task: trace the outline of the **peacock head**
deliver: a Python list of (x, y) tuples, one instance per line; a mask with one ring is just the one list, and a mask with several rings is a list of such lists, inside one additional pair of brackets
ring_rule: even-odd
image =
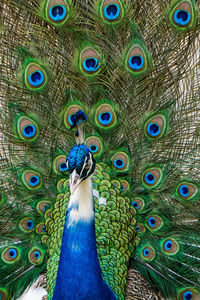
[(80, 183), (88, 178), (94, 172), (96, 163), (94, 158), (93, 156), (87, 147), (83, 142), (82, 144), (76, 145), (72, 148), (68, 155), (67, 160), (68, 172), (69, 170), (70, 176), (70, 189), (72, 195)]

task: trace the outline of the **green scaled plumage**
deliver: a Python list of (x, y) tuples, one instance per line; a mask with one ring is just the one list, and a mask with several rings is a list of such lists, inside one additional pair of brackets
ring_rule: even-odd
[[(47, 286), (48, 300), (52, 299), (56, 282), (66, 213), (70, 197), (70, 182), (67, 169), (66, 158), (74, 143), (75, 130), (70, 130), (73, 115), (80, 109), (88, 116), (88, 122), (85, 126), (85, 142), (97, 163), (92, 177), (97, 251), (103, 278), (119, 299), (157, 299), (162, 297), (175, 300), (200, 299), (199, 266), (199, 249), (200, 245), (199, 224), (200, 207), (199, 202), (199, 112), (198, 107), (200, 100), (199, 51), (199, 13), (200, 5), (199, 0), (134, 1), (128, 0), (93, 0), (89, 1), (73, 0), (2, 0), (0, 11), (0, 29), (1, 33), (0, 56), (0, 214), (0, 299), (7, 300), (17, 299), (43, 272), (47, 272)], [(150, 283), (154, 291), (149, 287), (144, 278)]]

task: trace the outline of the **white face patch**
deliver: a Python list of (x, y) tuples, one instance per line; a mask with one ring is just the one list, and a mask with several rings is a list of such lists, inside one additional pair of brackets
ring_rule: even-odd
[(73, 195), (71, 195), (70, 200), (68, 207), (68, 210), (70, 210), (69, 215), (68, 227), (75, 225), (78, 222), (89, 222), (94, 219), (93, 200), (92, 189), (92, 185), (91, 176), (85, 180), (80, 183), (76, 189)]

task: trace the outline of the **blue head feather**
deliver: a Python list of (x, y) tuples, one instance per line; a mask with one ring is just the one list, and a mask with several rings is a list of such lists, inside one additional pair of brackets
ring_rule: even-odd
[(90, 152), (86, 145), (84, 144), (80, 144), (82, 145), (75, 145), (71, 150), (68, 155), (67, 162), (68, 160), (68, 167), (69, 173), (72, 173), (75, 168), (77, 172), (80, 172), (85, 161), (86, 156), (89, 160), (90, 156), (89, 154)]

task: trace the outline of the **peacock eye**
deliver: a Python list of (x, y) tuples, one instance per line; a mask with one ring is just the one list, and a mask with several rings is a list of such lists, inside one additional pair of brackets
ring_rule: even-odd
[(187, 288), (183, 289), (180, 293), (179, 291), (178, 298), (180, 300), (197, 300), (199, 299), (199, 295), (197, 291), (195, 289), (191, 288)]
[(193, 26), (195, 22), (195, 18), (196, 10), (194, 2), (189, 0), (187, 1), (183, 1), (172, 7), (170, 14), (170, 20), (173, 26), (178, 30), (183, 30), (189, 28)]
[(154, 216), (149, 216), (147, 219), (147, 225), (148, 229), (152, 231), (160, 229), (163, 225), (163, 220), (161, 219), (162, 218), (156, 215), (152, 215)]
[(18, 249), (15, 247), (8, 247), (8, 248), (4, 250), (2, 254), (2, 260), (3, 258), (4, 262), (9, 263), (13, 263), (17, 261), (20, 257), (20, 253)]
[(116, 119), (116, 115), (112, 107), (109, 103), (104, 103), (106, 104), (102, 104), (97, 108), (95, 116), (95, 120), (97, 125), (102, 128), (108, 129), (113, 127), (114, 126), (115, 126), (117, 118)]
[(138, 198), (133, 199), (132, 206), (138, 211), (140, 211), (144, 208), (145, 204), (144, 200), (143, 199), (138, 197)]
[(23, 231), (27, 232), (31, 232), (34, 228), (34, 222), (33, 220), (28, 218), (23, 218), (25, 219), (22, 219), (20, 223), (20, 227)]
[(34, 63), (30, 63), (26, 68), (25, 73), (25, 82), (27, 87), (32, 90), (38, 90), (42, 88), (46, 85), (47, 81), (47, 75), (45, 71), (38, 64)]
[(18, 118), (17, 123), (17, 131), (21, 139), (25, 140), (26, 141), (34, 141), (36, 138), (38, 134), (38, 127), (36, 123), (30, 118), (26, 116), (22, 116)]
[(94, 74), (98, 71), (99, 71), (101, 65), (100, 62), (100, 57), (98, 53), (95, 49), (91, 48), (87, 48), (81, 52), (80, 58), (81, 64), (81, 68), (83, 72), (90, 75)]
[(193, 198), (196, 194), (198, 191), (197, 187), (194, 184), (186, 182), (184, 182), (180, 184), (179, 185), (177, 189), (178, 195), (184, 200), (189, 200)]
[(173, 16), (174, 20), (174, 22), (178, 25), (183, 26), (187, 25), (190, 21), (191, 19), (191, 15), (188, 11), (184, 10), (176, 10)]
[(144, 128), (145, 128), (145, 134), (148, 138), (152, 139), (161, 138), (165, 132), (166, 128), (166, 119), (164, 115), (157, 115), (147, 121)]
[(28, 257), (31, 264), (38, 265), (42, 263), (44, 255), (43, 254), (42, 250), (41, 250), (38, 248), (34, 248), (30, 250), (28, 254)]
[(55, 173), (60, 174), (65, 172), (68, 171), (68, 162), (66, 162), (66, 156), (64, 155), (61, 155), (57, 156), (54, 160), (53, 164), (53, 168)]
[(36, 232), (40, 234), (44, 234), (46, 232), (46, 228), (44, 224), (42, 223), (40, 223), (37, 225)]
[(146, 230), (145, 226), (142, 224), (138, 223), (136, 227), (136, 229), (137, 233), (141, 234), (145, 232)]
[(143, 175), (143, 181), (144, 185), (148, 188), (153, 188), (157, 186), (161, 181), (162, 177), (162, 172), (160, 168), (153, 168), (146, 170)]
[(126, 171), (129, 167), (129, 159), (128, 155), (124, 152), (117, 152), (112, 158), (111, 160), (114, 168), (119, 171)]
[(44, 202), (42, 201), (37, 204), (37, 209), (39, 213), (43, 215), (50, 207), (50, 203), (48, 202)]
[(148, 55), (144, 52), (148, 52), (139, 44), (136, 43), (132, 45), (128, 52), (128, 53), (126, 57), (126, 65), (128, 69), (133, 75), (137, 75), (143, 72), (147, 69), (149, 63), (148, 62)]
[(35, 187), (40, 183), (40, 179), (38, 175), (33, 175), (29, 180), (29, 184), (31, 187)]
[(167, 255), (175, 255), (179, 250), (179, 246), (178, 242), (174, 239), (169, 238), (162, 241), (161, 246), (162, 251)]
[(124, 180), (122, 180), (120, 181), (121, 185), (121, 191), (126, 191), (130, 189), (130, 185), (128, 181)]
[(81, 106), (77, 105), (70, 105), (66, 110), (65, 114), (64, 115), (64, 122), (67, 128), (70, 128), (73, 124), (72, 119), (75, 114), (80, 110), (82, 110)]
[(121, 159), (118, 159), (114, 160), (114, 166), (119, 169), (122, 169), (124, 166), (124, 161)]
[(140, 70), (141, 70), (142, 67), (143, 69), (144, 64), (144, 60), (142, 56), (136, 55), (129, 57), (128, 64), (131, 69), (135, 71)]
[(55, 25), (63, 25), (66, 21), (68, 19), (69, 11), (69, 6), (66, 0), (50, 0), (47, 2), (46, 9), (46, 15), (49, 21)]
[(155, 251), (152, 247), (148, 246), (147, 246), (143, 248), (141, 256), (144, 260), (152, 261), (155, 257)]
[(106, 125), (110, 124), (112, 121), (112, 114), (109, 112), (104, 112), (98, 115), (98, 119), (101, 124)]
[(92, 137), (88, 137), (85, 142), (86, 146), (88, 147), (90, 151), (94, 156), (99, 155), (102, 153), (103, 147), (101, 139), (95, 136), (90, 136)]
[(25, 185), (27, 188), (32, 190), (37, 189), (41, 187), (42, 183), (41, 175), (37, 172), (31, 170), (27, 170), (23, 172), (22, 176), (22, 180)]
[(100, 11), (102, 19), (108, 23), (113, 23), (117, 22), (122, 19), (123, 15), (123, 8), (122, 4), (120, 0), (103, 0), (102, 2)]

